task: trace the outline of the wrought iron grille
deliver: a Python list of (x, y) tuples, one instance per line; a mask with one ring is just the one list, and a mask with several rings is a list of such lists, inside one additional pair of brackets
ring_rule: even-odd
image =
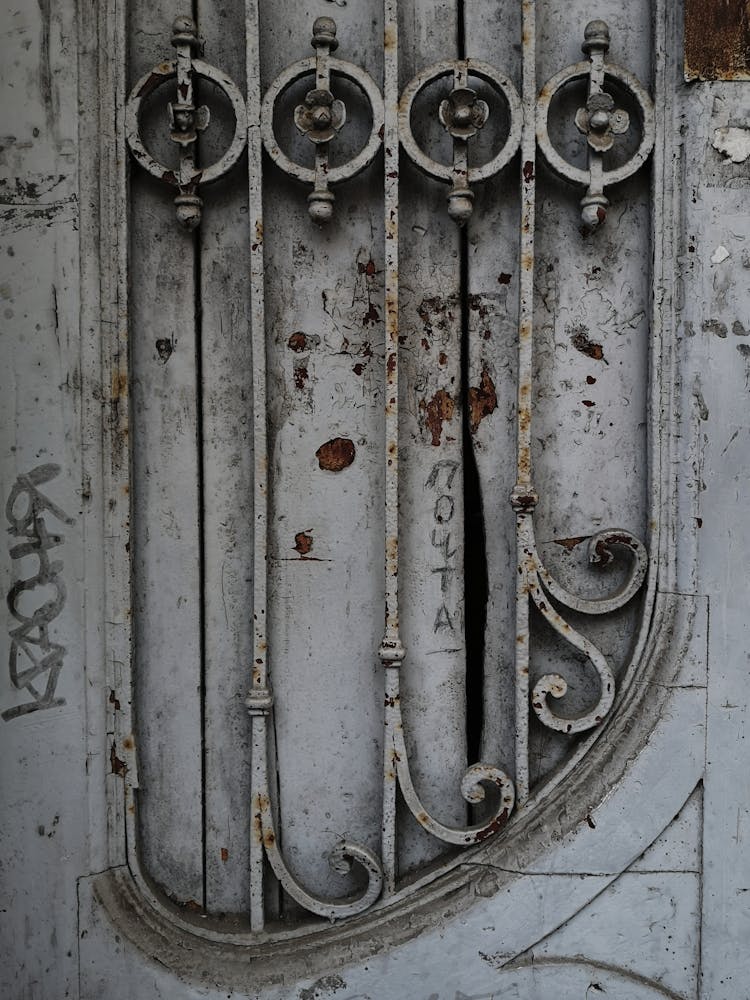
[[(262, 931), (266, 919), (268, 867), (287, 894), (307, 911), (334, 920), (361, 913), (396, 891), (399, 872), (397, 793), (419, 825), (439, 841), (462, 849), (498, 835), (515, 809), (525, 808), (529, 798), (529, 722), (532, 714), (547, 728), (570, 736), (603, 727), (615, 699), (616, 678), (607, 657), (565, 615), (608, 615), (630, 602), (641, 589), (650, 566), (646, 544), (624, 529), (597, 530), (587, 540), (590, 563), (604, 568), (622, 557), (628, 567), (615, 592), (601, 597), (579, 597), (555, 578), (542, 561), (535, 536), (536, 491), (532, 466), (535, 234), (537, 149), (553, 172), (584, 191), (580, 204), (583, 229), (589, 233), (606, 224), (608, 189), (641, 169), (656, 141), (654, 110), (646, 89), (633, 74), (608, 60), (611, 33), (603, 20), (591, 20), (584, 29), (584, 60), (561, 70), (538, 90), (535, 0), (523, 0), (521, 94), (503, 72), (486, 62), (468, 58), (441, 60), (418, 73), (399, 95), (399, 0), (385, 0), (383, 90), (362, 68), (333, 56), (341, 43), (333, 18), (319, 17), (311, 27), (314, 53), (283, 70), (263, 97), (258, 77), (259, 16), (257, 0), (247, 0), (247, 100), (230, 78), (202, 58), (198, 28), (189, 16), (175, 19), (171, 41), (177, 57), (160, 64), (137, 83), (127, 102), (125, 124), (130, 150), (136, 163), (173, 189), (178, 224), (192, 231), (200, 225), (206, 187), (232, 170), (246, 149), (249, 192), (250, 284), (254, 426), (254, 657), (247, 671), (247, 709), (251, 720), (252, 784), (247, 797), (252, 823), (249, 870), (252, 930)], [(334, 900), (311, 893), (287, 864), (279, 842), (270, 749), (274, 708), (273, 676), (284, 664), (267, 640), (267, 613), (269, 468), (266, 291), (264, 281), (263, 170), (279, 170), (310, 188), (307, 200), (311, 226), (331, 223), (338, 189), (371, 164), (383, 150), (385, 380), (383, 385), (385, 628), (378, 654), (382, 667), (384, 696), (381, 853), (347, 840), (332, 845), (331, 862), (341, 872), (357, 864), (365, 874), (364, 887), (356, 895)], [(507, 185), (517, 184), (521, 199), (515, 485), (509, 500), (516, 517), (516, 560), (507, 570), (515, 578), (515, 635), (511, 636), (515, 665), (515, 760), (470, 765), (461, 783), (460, 795), (476, 812), (475, 821), (463, 826), (443, 822), (426, 808), (413, 779), (401, 703), (403, 674), (409, 670), (409, 652), (402, 643), (399, 619), (399, 468), (401, 347), (399, 317), (399, 151), (431, 179), (448, 185), (447, 213), (461, 227), (471, 219), (477, 186), (505, 170)], [(545, 673), (530, 685), (531, 607), (559, 637), (585, 657), (598, 679), (599, 696), (578, 715), (557, 714), (553, 703), (565, 695), (569, 684), (559, 672)], [(568, 84), (586, 81), (587, 98), (574, 117), (588, 160), (584, 167), (565, 159), (549, 136), (548, 125), (554, 102)], [(179, 169), (163, 165), (149, 152), (140, 127), (143, 106), (164, 82), (176, 81), (176, 99), (168, 104), (169, 138), (179, 149)], [(235, 125), (230, 146), (215, 164), (203, 164), (199, 155), (200, 134), (210, 127), (209, 109), (196, 103), (196, 80), (217, 86), (230, 106)], [(285, 152), (275, 133), (275, 115), (282, 96), (300, 80), (310, 80), (310, 88), (292, 115), (297, 131), (314, 145), (314, 166), (300, 165)], [(451, 162), (441, 163), (422, 148), (412, 125), (418, 100), (437, 80), (449, 82), (432, 111), (451, 140)], [(359, 154), (338, 163), (335, 148), (351, 114), (336, 89), (342, 78), (360, 90), (370, 108), (369, 136)], [(480, 165), (474, 163), (473, 146), (494, 111), (470, 84), (477, 79), (492, 89), (507, 123), (501, 148)], [(607, 170), (607, 155), (636, 130), (640, 138)], [(345, 465), (352, 460), (341, 443), (330, 460)], [(636, 110), (637, 123), (619, 105), (624, 97)]]

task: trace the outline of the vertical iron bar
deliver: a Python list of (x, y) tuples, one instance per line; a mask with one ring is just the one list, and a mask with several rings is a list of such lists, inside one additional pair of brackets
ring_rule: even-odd
[(521, 261), (519, 300), (518, 392), (517, 401), (517, 477), (511, 500), (517, 519), (516, 630), (515, 652), (516, 692), (515, 724), (516, 734), (516, 802), (522, 806), (529, 794), (528, 734), (529, 730), (529, 611), (528, 564), (531, 548), (529, 544), (531, 523), (537, 498), (532, 482), (531, 457), (531, 425), (532, 397), (535, 192), (536, 112), (536, 43), (535, 0), (523, 0), (522, 43), (522, 98), (524, 117), (521, 146), (521, 226), (520, 239)]
[(251, 785), (252, 814), (250, 856), (251, 930), (258, 931), (264, 927), (264, 892), (263, 887), (264, 853), (262, 827), (259, 820), (263, 796), (267, 794), (267, 768), (266, 763), (268, 715), (271, 699), (268, 683), (266, 610), (267, 602), (267, 480), (268, 468), (266, 410), (266, 366), (262, 184), (262, 149), (260, 125), (261, 101), (259, 54), (260, 35), (258, 0), (246, 0), (248, 152), (248, 180), (251, 257), (250, 275), (252, 356), (253, 360), (254, 464), (254, 552), (253, 597), (254, 660), (251, 672), (251, 688), (247, 703), (251, 716), (251, 742), (252, 746)]
[(385, 631), (379, 654), (385, 673), (384, 772), (382, 835), (382, 862), (386, 894), (394, 892), (397, 870), (396, 847), (396, 797), (397, 783), (394, 738), (394, 727), (398, 724), (399, 670), (405, 656), (399, 632), (398, 587), (398, 339), (399, 326), (398, 305), (398, 202), (399, 166), (398, 90), (398, 0), (384, 0), (384, 142), (385, 300), (386, 387), (385, 401)]

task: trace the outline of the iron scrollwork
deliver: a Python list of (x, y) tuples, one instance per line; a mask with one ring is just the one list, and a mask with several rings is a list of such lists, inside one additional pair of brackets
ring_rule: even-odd
[[(247, 108), (234, 83), (196, 56), (200, 48), (195, 22), (182, 16), (175, 21), (172, 40), (177, 59), (158, 66), (135, 86), (126, 106), (126, 136), (133, 156), (149, 172), (178, 189), (175, 201), (179, 223), (191, 230), (199, 224), (202, 204), (198, 187), (225, 174), (248, 145), (250, 170), (250, 213), (253, 232), (263, 233), (261, 147), (281, 171), (312, 187), (307, 206), (312, 220), (320, 225), (332, 219), (335, 186), (366, 168), (384, 146), (385, 314), (385, 632), (378, 652), (385, 678), (382, 857), (346, 839), (334, 847), (330, 860), (338, 872), (359, 864), (366, 874), (367, 884), (358, 896), (333, 901), (311, 895), (289, 871), (279, 847), (272, 805), (268, 747), (273, 701), (265, 628), (268, 527), (265, 331), (262, 236), (252, 244), (252, 273), (256, 480), (255, 487), (255, 655), (251, 686), (246, 702), (251, 721), (252, 761), (251, 925), (254, 931), (264, 928), (263, 875), (265, 860), (286, 892), (308, 911), (335, 920), (369, 909), (383, 893), (394, 894), (397, 882), (396, 789), (419, 824), (433, 836), (456, 847), (476, 844), (497, 833), (529, 795), (528, 758), (529, 704), (543, 726), (572, 735), (598, 727), (611, 710), (615, 696), (615, 674), (599, 648), (565, 621), (557, 607), (599, 616), (626, 605), (642, 587), (650, 564), (646, 546), (628, 531), (611, 529), (591, 536), (589, 562), (604, 567), (624, 552), (631, 561), (627, 578), (615, 593), (599, 599), (581, 598), (566, 590), (545, 567), (537, 551), (533, 515), (539, 499), (532, 478), (531, 448), (534, 318), (535, 157), (537, 145), (554, 171), (587, 189), (581, 204), (585, 226), (591, 231), (603, 221), (608, 203), (604, 188), (634, 174), (652, 152), (655, 132), (653, 105), (641, 83), (629, 72), (606, 61), (610, 31), (602, 20), (587, 25), (583, 47), (589, 59), (562, 70), (536, 96), (534, 4), (524, 4), (522, 98), (508, 78), (488, 63), (470, 59), (440, 61), (418, 73), (398, 97), (398, 0), (385, 0), (385, 98), (365, 70), (332, 56), (339, 44), (334, 20), (321, 16), (313, 24), (314, 56), (293, 63), (274, 80), (264, 98), (250, 87)], [(398, 161), (400, 148), (424, 174), (449, 185), (448, 212), (460, 226), (473, 214), (473, 186), (501, 172), (521, 150), (521, 207), (516, 484), (510, 500), (516, 515), (517, 571), (515, 657), (516, 699), (516, 755), (514, 779), (494, 764), (477, 763), (468, 768), (459, 788), (466, 802), (477, 805), (491, 790), (493, 807), (485, 820), (465, 827), (447, 826), (427, 813), (412, 780), (401, 706), (401, 674), (408, 659), (399, 632), (399, 472), (399, 394)], [(530, 608), (532, 603), (558, 635), (586, 657), (599, 675), (600, 693), (595, 705), (574, 719), (555, 714), (548, 701), (565, 695), (568, 684), (559, 673), (544, 674), (530, 690)], [(564, 84), (588, 77), (588, 100), (575, 116), (575, 125), (586, 138), (589, 165), (585, 170), (567, 163), (554, 148), (547, 130), (551, 101)], [(209, 112), (195, 103), (194, 77), (205, 77), (221, 89), (235, 110), (235, 135), (228, 150), (215, 165), (203, 168), (196, 163), (198, 134), (210, 124)], [(177, 171), (158, 163), (148, 152), (141, 138), (140, 113), (143, 101), (164, 82), (177, 78), (177, 99), (169, 105), (170, 137), (180, 150)], [(452, 162), (446, 165), (431, 158), (415, 141), (411, 121), (415, 99), (426, 86), (441, 78), (452, 77), (452, 87), (435, 111), (453, 141)], [(372, 123), (364, 148), (345, 164), (330, 165), (330, 146), (346, 123), (347, 109), (331, 88), (333, 75), (354, 82), (370, 103)], [(273, 128), (274, 109), (287, 88), (311, 75), (316, 82), (293, 112), (295, 128), (314, 145), (314, 168), (297, 164), (280, 147)], [(487, 122), (491, 109), (468, 84), (471, 76), (492, 86), (508, 107), (508, 132), (501, 149), (483, 166), (470, 166), (468, 145)], [(634, 154), (621, 166), (604, 171), (603, 157), (630, 128), (630, 117), (603, 87), (608, 76), (632, 94), (638, 107), (642, 137)]]

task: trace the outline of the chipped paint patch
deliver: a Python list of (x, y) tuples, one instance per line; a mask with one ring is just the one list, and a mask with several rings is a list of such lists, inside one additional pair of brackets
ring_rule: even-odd
[(715, 264), (721, 263), (727, 260), (731, 255), (727, 248), (720, 244), (711, 256), (711, 262)]
[(430, 432), (432, 446), (440, 446), (443, 423), (452, 420), (455, 410), (455, 402), (451, 396), (445, 389), (441, 387), (429, 401), (421, 400), (418, 407), (423, 417), (424, 423)]
[(732, 162), (741, 163), (747, 160), (750, 155), (750, 129), (738, 127), (724, 127), (715, 129), (712, 144), (714, 148)]
[(335, 472), (339, 472), (351, 465), (355, 458), (356, 450), (352, 441), (348, 438), (338, 437), (326, 442), (318, 448), (315, 454), (321, 470)]
[(497, 409), (497, 397), (494, 383), (487, 370), (483, 369), (481, 375), (479, 387), (470, 387), (468, 391), (469, 422), (471, 433), (476, 434), (482, 420)]
[(587, 327), (582, 324), (566, 328), (569, 337), (572, 345), (575, 349), (587, 356), (595, 360), (605, 360), (602, 345), (593, 341), (589, 337), (589, 331)]
[(295, 534), (295, 544), (293, 547), (300, 555), (305, 556), (311, 552), (313, 547), (313, 539), (312, 534), (308, 531), (302, 531)]

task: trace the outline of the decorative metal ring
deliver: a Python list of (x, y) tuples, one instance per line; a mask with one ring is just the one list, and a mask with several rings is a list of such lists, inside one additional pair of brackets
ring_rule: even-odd
[(140, 111), (143, 100), (163, 84), (177, 76), (177, 61), (168, 61), (160, 64), (143, 76), (134, 88), (126, 104), (125, 121), (127, 140), (133, 155), (142, 167), (159, 179), (178, 187), (187, 183), (205, 184), (214, 181), (229, 171), (239, 159), (245, 147), (247, 136), (247, 122), (245, 104), (240, 92), (232, 80), (218, 69), (203, 61), (195, 59), (192, 63), (192, 69), (195, 74), (211, 81), (225, 94), (231, 103), (235, 119), (235, 131), (231, 144), (221, 158), (214, 164), (205, 168), (196, 168), (194, 176), (188, 180), (179, 176), (179, 169), (169, 168), (158, 162), (147, 150), (140, 137)]
[[(349, 179), (365, 169), (373, 160), (382, 142), (382, 131), (384, 124), (384, 107), (381, 94), (373, 79), (363, 70), (351, 63), (330, 57), (328, 61), (331, 71), (356, 84), (368, 99), (372, 113), (372, 129), (367, 142), (360, 152), (349, 162), (327, 169), (327, 179), (332, 185)], [(267, 153), (280, 169), (304, 183), (315, 184), (315, 170), (296, 163), (281, 149), (276, 139), (273, 126), (273, 111), (275, 103), (288, 88), (299, 79), (316, 72), (316, 57), (312, 56), (297, 62), (282, 72), (270, 86), (263, 100), (261, 114), (261, 137)]]
[[(578, 167), (567, 162), (553, 146), (548, 133), (548, 117), (552, 99), (562, 86), (577, 79), (588, 78), (591, 72), (591, 64), (588, 59), (564, 69), (551, 78), (543, 88), (538, 99), (537, 128), (537, 142), (550, 167), (561, 177), (583, 185), (590, 184), (590, 170)], [(614, 169), (602, 172), (602, 186), (609, 186), (628, 178), (640, 168), (649, 156), (655, 141), (655, 116), (653, 104), (647, 92), (636, 76), (620, 66), (606, 63), (604, 67), (604, 75), (617, 80), (634, 96), (640, 109), (642, 133), (640, 145), (632, 157), (625, 163)]]
[[(491, 65), (482, 61), (470, 59), (465, 61), (468, 73), (493, 85), (501, 92), (507, 103), (510, 115), (510, 127), (508, 136), (501, 150), (483, 166), (468, 168), (467, 183), (471, 184), (488, 179), (504, 168), (520, 146), (523, 117), (521, 101), (511, 81)], [(417, 143), (411, 128), (411, 111), (416, 96), (425, 86), (442, 77), (454, 74), (455, 60), (443, 60), (428, 67), (412, 79), (403, 92), (399, 104), (399, 127), (401, 143), (406, 153), (419, 169), (435, 179), (451, 183), (454, 173), (452, 165), (439, 163), (424, 153)]]

